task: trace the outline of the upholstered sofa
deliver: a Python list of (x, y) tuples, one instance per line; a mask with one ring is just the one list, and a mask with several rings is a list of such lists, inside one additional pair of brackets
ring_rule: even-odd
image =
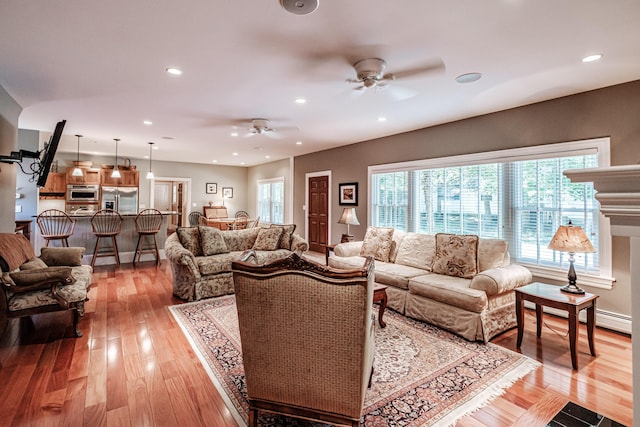
[(378, 228), (368, 227), (364, 241), (341, 243), (335, 247), (333, 256), (329, 260), (329, 265), (336, 268), (353, 268), (362, 264), (365, 256), (369, 255), (375, 258), (375, 283), (387, 286), (388, 307), (413, 318), (428, 322), (460, 335), (469, 340), (487, 342), (496, 335), (516, 326), (515, 305), (515, 288), (532, 282), (531, 272), (523, 266), (511, 264), (506, 241), (498, 239), (486, 239), (471, 235), (438, 234), (434, 235), (395, 231), (391, 228)]
[(164, 250), (172, 269), (174, 295), (184, 300), (191, 301), (234, 293), (231, 263), (241, 259), (244, 251), (254, 249), (257, 263), (261, 264), (271, 260), (286, 257), (293, 252), (300, 254), (308, 250), (308, 243), (298, 235), (294, 234), (295, 225), (277, 225), (273, 224), (269, 227), (259, 227), (242, 230), (220, 230), (214, 227), (204, 226), (178, 228), (175, 232), (166, 239)]
[(36, 257), (29, 241), (22, 234), (0, 233), (0, 265), (2, 272), (0, 279), (0, 333), (4, 332), (9, 319), (37, 314), (65, 310), (73, 312), (73, 331), (75, 336), (79, 337), (83, 335), (78, 329), (79, 316), (84, 315), (84, 303), (87, 298), (87, 292), (92, 282), (92, 268), (88, 265), (81, 265), (85, 247), (42, 248), (40, 257)]

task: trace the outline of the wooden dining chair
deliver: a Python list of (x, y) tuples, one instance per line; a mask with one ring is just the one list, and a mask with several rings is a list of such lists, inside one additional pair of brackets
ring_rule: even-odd
[[(135, 250), (133, 264), (140, 261), (141, 255), (145, 253), (154, 253), (157, 266), (160, 262), (160, 257), (157, 240), (157, 234), (160, 230), (162, 223), (162, 215), (160, 211), (156, 209), (145, 209), (138, 214), (135, 219), (135, 227), (138, 234), (138, 239)], [(143, 241), (147, 238), (147, 242)]]
[(36, 220), (41, 236), (46, 242), (45, 247), (49, 247), (49, 242), (55, 240), (60, 240), (63, 247), (69, 247), (68, 238), (74, 233), (75, 222), (69, 215), (62, 211), (57, 209), (48, 209), (39, 214)]

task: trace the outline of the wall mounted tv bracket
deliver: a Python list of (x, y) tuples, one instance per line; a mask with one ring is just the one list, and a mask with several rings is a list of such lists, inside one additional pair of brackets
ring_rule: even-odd
[(10, 164), (17, 163), (21, 162), (24, 158), (29, 158), (40, 159), (40, 152), (36, 152), (24, 150), (18, 151), (12, 151), (9, 156), (0, 156), (0, 163), (6, 163)]

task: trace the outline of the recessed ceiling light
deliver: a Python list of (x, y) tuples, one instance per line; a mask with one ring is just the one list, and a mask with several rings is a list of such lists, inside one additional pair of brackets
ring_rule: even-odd
[(245, 162), (241, 162), (240, 165), (245, 165)]
[(302, 141), (298, 141), (297, 140), (296, 145), (302, 145)]
[(219, 161), (217, 160), (212, 160), (212, 163), (216, 163)]
[(148, 120), (144, 120), (143, 123), (145, 125), (152, 125), (153, 123), (152, 121)]
[(238, 132), (232, 132), (230, 135), (233, 137), (237, 137), (239, 135)]
[(169, 74), (176, 75), (180, 75), (182, 74), (182, 70), (179, 69), (174, 67), (169, 67), (165, 69)]
[(281, 6), (287, 11), (293, 14), (300, 15), (305, 15), (311, 13), (316, 10), (318, 6), (319, 0), (280, 0)]
[(387, 120), (387, 118), (383, 116), (379, 116), (377, 120), (379, 121), (377, 122), (386, 122)]
[(469, 83), (474, 82), (478, 80), (482, 77), (482, 74), (478, 72), (470, 72), (472, 73), (468, 73), (460, 75), (455, 78), (456, 82), (461, 83)]
[(586, 63), (600, 60), (603, 56), (603, 54), (592, 54), (582, 58), (582, 62)]
[(296, 98), (295, 102), (298, 104), (305, 104), (307, 102), (305, 98)]
[(272, 157), (270, 155), (266, 155), (265, 157), (266, 159), (270, 159)]
[(239, 154), (237, 152), (233, 152), (232, 154), (233, 156), (237, 156)]

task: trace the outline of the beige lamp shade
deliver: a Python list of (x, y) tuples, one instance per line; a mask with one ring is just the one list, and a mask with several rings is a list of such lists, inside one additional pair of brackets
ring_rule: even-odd
[(348, 242), (353, 240), (353, 236), (349, 233), (349, 225), (360, 225), (357, 217), (355, 208), (351, 207), (352, 208), (344, 208), (342, 215), (338, 222), (340, 224), (347, 224), (347, 233), (342, 235), (341, 242)]
[(596, 252), (592, 244), (581, 227), (572, 225), (570, 221), (568, 225), (563, 225), (559, 227), (548, 246), (549, 249), (565, 252), (582, 253), (589, 253)]

